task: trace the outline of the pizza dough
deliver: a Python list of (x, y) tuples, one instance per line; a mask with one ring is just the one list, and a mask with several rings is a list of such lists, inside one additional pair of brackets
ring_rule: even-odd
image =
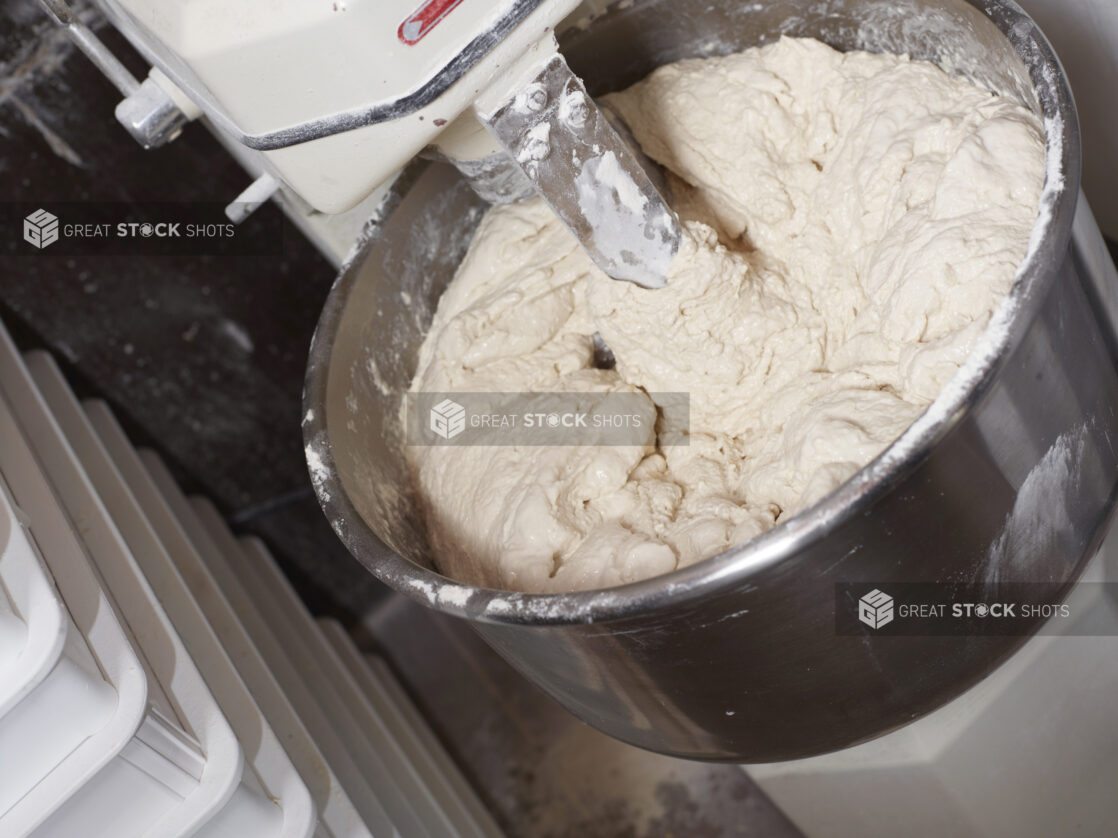
[[(454, 579), (482, 586), (536, 593), (611, 587), (663, 573), (741, 544), (826, 495), (882, 451), (929, 405), (963, 361), (1010, 285), (1027, 248), (1044, 179), (1044, 133), (1037, 116), (1011, 101), (902, 56), (838, 52), (815, 40), (787, 38), (737, 55), (669, 64), (607, 102), (622, 115), (645, 152), (669, 172), (672, 200), (687, 232), (664, 289), (648, 290), (604, 276), (539, 200), (494, 208), (485, 216), (423, 344), (413, 391), (690, 393), (689, 445), (668, 445), (672, 417), (662, 418), (654, 435), (624, 446), (410, 446), (408, 452), (439, 569)], [(594, 366), (593, 334), (600, 334), (617, 359), (614, 370)]]

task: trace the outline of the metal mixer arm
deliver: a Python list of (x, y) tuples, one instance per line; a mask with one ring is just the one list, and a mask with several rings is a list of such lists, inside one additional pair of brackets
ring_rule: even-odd
[(662, 288), (682, 235), (679, 221), (641, 163), (641, 157), (618, 132), (586, 92), (581, 80), (571, 71), (564, 58), (556, 52), (542, 65), (524, 74), (490, 88), (475, 103), (475, 113), (515, 164), (522, 170), (545, 201), (569, 229), (597, 265), (609, 276), (652, 288)]

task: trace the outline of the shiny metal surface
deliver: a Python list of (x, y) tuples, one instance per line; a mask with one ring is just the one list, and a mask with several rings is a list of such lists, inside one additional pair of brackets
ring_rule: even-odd
[(591, 99), (562, 56), (556, 54), (525, 88), (514, 92), (496, 111), (477, 115), (510, 158), (521, 169), (551, 209), (577, 239), (594, 263), (613, 279), (630, 281), (647, 288), (662, 288), (682, 236), (680, 222), (645, 169), (640, 158)]
[[(451, 167), (417, 163), (402, 177), (375, 232), (337, 282), (320, 319), (308, 366), (304, 431), (311, 474), (323, 508), (349, 550), (383, 581), (441, 611), (467, 619), (511, 664), (584, 721), (620, 739), (662, 753), (708, 760), (768, 761), (823, 753), (883, 734), (943, 704), (991, 671), (1023, 641), (1018, 637), (839, 637), (834, 630), (835, 582), (1073, 580), (1101, 537), (1118, 479), (1118, 367), (1113, 284), (1070, 238), (1079, 195), (1079, 132), (1067, 84), (1047, 41), (1014, 4), (1000, 0), (805, 0), (756, 4), (719, 0), (640, 0), (608, 13), (561, 43), (568, 60), (594, 95), (627, 85), (667, 60), (737, 50), (784, 33), (814, 35), (839, 47), (902, 51), (935, 60), (1039, 109), (1048, 129), (1049, 181), (1029, 256), (1008, 298), (965, 366), (929, 411), (882, 455), (818, 504), (747, 544), (666, 576), (605, 591), (562, 595), (519, 595), (460, 586), (433, 572), (400, 444), (399, 405), (433, 311), (485, 207)], [(1076, 461), (1044, 483), (1043, 501), (1031, 507), (1028, 533), (1005, 530), (1049, 451), (1070, 434), (1082, 440)], [(1098, 234), (1086, 209), (1077, 222), (1084, 239)]]
[(142, 82), (136, 92), (122, 100), (115, 109), (115, 117), (143, 147), (148, 149), (161, 147), (179, 136), (189, 120), (166, 92), (150, 77)]

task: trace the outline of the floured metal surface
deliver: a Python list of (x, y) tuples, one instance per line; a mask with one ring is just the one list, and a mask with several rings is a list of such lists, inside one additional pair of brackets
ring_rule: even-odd
[(662, 288), (682, 235), (678, 219), (643, 168), (639, 154), (629, 147), (587, 94), (580, 79), (573, 75), (562, 57), (557, 55), (546, 64), (532, 82), (492, 113), (479, 113), (479, 118), (533, 184), (552, 211), (563, 222), (597, 266), (614, 279), (630, 281), (647, 288)]

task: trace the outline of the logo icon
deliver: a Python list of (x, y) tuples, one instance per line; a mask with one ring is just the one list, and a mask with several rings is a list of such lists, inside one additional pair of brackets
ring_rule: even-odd
[(25, 218), (23, 232), (25, 241), (39, 249), (43, 249), (58, 240), (59, 236), (58, 228), (59, 224), (57, 217), (43, 209), (39, 209)]
[(465, 429), (465, 408), (461, 405), (448, 398), (431, 408), (429, 425), (431, 430), (440, 437), (447, 440), (452, 439)]
[(858, 609), (858, 617), (860, 621), (874, 629), (880, 628), (891, 622), (894, 616), (894, 599), (878, 589), (874, 589), (859, 600)]

